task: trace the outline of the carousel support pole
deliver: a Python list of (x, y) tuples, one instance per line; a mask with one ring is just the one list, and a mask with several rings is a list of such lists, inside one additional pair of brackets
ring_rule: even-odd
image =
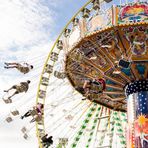
[(148, 79), (144, 80), (139, 80), (129, 84), (126, 86), (125, 90), (127, 97), (127, 114), (128, 118), (127, 135), (127, 148), (148, 148)]

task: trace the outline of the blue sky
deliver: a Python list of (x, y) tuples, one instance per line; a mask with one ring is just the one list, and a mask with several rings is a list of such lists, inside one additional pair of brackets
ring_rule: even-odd
[[(0, 52), (1, 58), (0, 62), (1, 68), (4, 61), (7, 61), (7, 58), (9, 61), (16, 60), (18, 56), (19, 57), (19, 52), (22, 51), (28, 51), (33, 47), (37, 47), (42, 44), (45, 45), (49, 44), (50, 47), (58, 36), (58, 35), (62, 30), (63, 28), (73, 15), (78, 11), (80, 7), (82, 7), (86, 0), (78, 1), (80, 0), (61, 0), (63, 1), (55, 0), (35, 0), (32, 2), (22, 0), (10, 1), (6, 0), (6, 2), (2, 3), (2, 5), (0, 9), (4, 10), (3, 14), (1, 15), (0, 16), (2, 18), (1, 33), (0, 38), (4, 39), (0, 41)], [(10, 51), (9, 55), (5, 56), (6, 51)], [(21, 62), (25, 58), (24, 56), (20, 56), (21, 58)], [(4, 8), (7, 7), (6, 9)], [(31, 15), (30, 17), (28, 16)]]
[(21, 62), (26, 61), (33, 63), (36, 57), (45, 56), (49, 51), (54, 42), (66, 24), (71, 18), (86, 2), (86, 0), (60, 0), (62, 1), (56, 0), (34, 0), (30, 2), (29, 0), (13, 0), (11, 1), (7, 0), (2, 2), (0, 8), (2, 13), (0, 15), (2, 22), (0, 29), (1, 34), (0, 37), (0, 57), (1, 55), (0, 64), (0, 71), (3, 76), (3, 79), (8, 79), (7, 76), (9, 75), (14, 76), (13, 80), (17, 74), (18, 77), (18, 73), (8, 70), (4, 70), (3, 65), (4, 62), (19, 61)]

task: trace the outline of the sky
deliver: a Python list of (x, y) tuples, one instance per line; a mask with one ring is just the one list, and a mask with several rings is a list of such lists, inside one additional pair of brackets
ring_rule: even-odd
[[(5, 104), (0, 98), (0, 147), (8, 148), (12, 147), (19, 148), (20, 146), (23, 148), (38, 148), (37, 142), (36, 135), (35, 137), (36, 132), (33, 124), (29, 125), (29, 119), (24, 120), (20, 120), (20, 116), (22, 114), (32, 107), (36, 100), (37, 86), (39, 82), (40, 75), (43, 68), (44, 63), (51, 48), (55, 40), (62, 29), (73, 15), (85, 4), (86, 0), (30, 0), (0, 0), (0, 39), (0, 97), (2, 98), (6, 96), (3, 90), (10, 88), (12, 85), (17, 84), (22, 81), (31, 80), (30, 89), (26, 94), (21, 94), (15, 97), (12, 104)], [(27, 62), (34, 65), (34, 69), (28, 74), (24, 75), (15, 70), (8, 70), (4, 69), (4, 62), (21, 62), (19, 63)], [(24, 139), (20, 129), (24, 126), (27, 126), (30, 134), (28, 140)], [(11, 111), (16, 110), (14, 109), (18, 109), (21, 114), (16, 117), (12, 116)], [(5, 122), (5, 118), (10, 116), (13, 118), (13, 122), (9, 123)]]

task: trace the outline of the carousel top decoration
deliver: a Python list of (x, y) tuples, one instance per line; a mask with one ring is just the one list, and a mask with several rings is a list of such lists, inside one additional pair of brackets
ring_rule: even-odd
[[(147, 4), (145, 3), (134, 3), (136, 4), (132, 4), (127, 6), (123, 6), (116, 11), (119, 13), (118, 23), (120, 24), (123, 23), (123, 24), (129, 21), (134, 22), (138, 22), (147, 21), (148, 19), (148, 13)], [(120, 7), (119, 5), (118, 7)]]

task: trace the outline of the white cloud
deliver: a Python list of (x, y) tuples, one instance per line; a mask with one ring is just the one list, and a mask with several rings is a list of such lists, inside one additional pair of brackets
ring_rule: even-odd
[(18, 48), (18, 46), (29, 46), (37, 44), (43, 42), (47, 41), (54, 22), (54, 12), (50, 11), (50, 9), (46, 6), (42, 4), (39, 0), (6, 0), (0, 2), (0, 12), (1, 10), (0, 17), (1, 22), (0, 25), (0, 50), (10, 48)]
[[(4, 148), (14, 147), (16, 148), (21, 146), (22, 147), (34, 148), (38, 147), (35, 128), (33, 128), (32, 133), (33, 133), (28, 141), (23, 139), (23, 134), (20, 133), (20, 130), (25, 123), (29, 128), (35, 124), (30, 125), (28, 120), (27, 122), (18, 120), (19, 117), (14, 118), (13, 122), (9, 124), (4, 121), (6, 117), (10, 114), (10, 110), (15, 107), (18, 108), (21, 114), (25, 113), (29, 108), (35, 104), (36, 93), (39, 79), (44, 63), (47, 57), (49, 51), (53, 43), (49, 38), (51, 32), (54, 25), (55, 16), (55, 12), (50, 9), (50, 5), (46, 5), (40, 0), (0, 0), (0, 52), (0, 97), (2, 98), (4, 93), (3, 90), (8, 88), (15, 84), (17, 84), (22, 81), (26, 81), (27, 79), (31, 79), (31, 84), (29, 90), (26, 94), (19, 95), (13, 98), (14, 99), (12, 104), (5, 104), (1, 98), (0, 103), (0, 111), (2, 114), (0, 118), (2, 122), (0, 129), (0, 147), (6, 147)], [(29, 63), (34, 65), (34, 69), (28, 74), (24, 75), (20, 73), (16, 70), (4, 70), (3, 65), (4, 62), (10, 62), (10, 61), (14, 62), (15, 61), (21, 62), (25, 61)], [(55, 2), (52, 3), (52, 5), (56, 6)]]
[[(27, 62), (34, 65), (35, 69), (40, 66), (39, 70), (38, 68), (38, 73), (41, 73), (42, 68), (49, 51), (53, 43), (51, 40), (49, 42), (49, 36), (53, 26), (55, 17), (53, 17), (54, 12), (50, 10), (50, 6), (48, 4), (47, 6), (39, 0), (6, 0), (0, 2), (0, 12), (1, 10), (0, 17), (1, 22), (0, 25), (0, 65), (1, 79), (4, 79), (1, 82), (0, 90), (1, 90), (6, 87), (9, 83), (10, 79), (12, 79), (11, 84), (21, 78), (16, 70), (4, 70), (3, 65), (4, 62)], [(36, 71), (32, 72), (36, 74)]]

